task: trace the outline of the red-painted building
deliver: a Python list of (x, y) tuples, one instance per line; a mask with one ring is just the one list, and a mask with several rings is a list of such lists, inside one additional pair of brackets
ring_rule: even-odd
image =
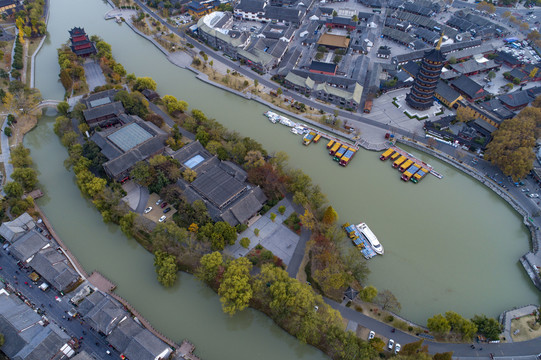
[(71, 47), (72, 51), (78, 56), (86, 57), (91, 55), (97, 53), (94, 43), (90, 41), (88, 37), (83, 28), (75, 27), (68, 32), (70, 33)]

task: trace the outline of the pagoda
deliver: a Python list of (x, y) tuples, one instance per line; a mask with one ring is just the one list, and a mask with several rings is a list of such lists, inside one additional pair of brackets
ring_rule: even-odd
[(92, 54), (97, 53), (94, 43), (90, 41), (88, 37), (83, 28), (75, 27), (69, 31), (70, 35), (71, 45), (71, 49), (77, 56), (86, 57)]
[(432, 50), (427, 52), (422, 60), (421, 65), (410, 92), (406, 95), (406, 103), (414, 109), (423, 111), (428, 109), (432, 106), (434, 94), (445, 62), (445, 58), (441, 51), (441, 45), (443, 37), (443, 34), (442, 34), (436, 47)]

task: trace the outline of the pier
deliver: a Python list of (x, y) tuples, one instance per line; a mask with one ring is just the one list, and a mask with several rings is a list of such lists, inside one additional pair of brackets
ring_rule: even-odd
[(401, 149), (394, 145), (390, 147), (396, 152), (410, 160), (420, 165), (425, 168), (434, 176), (439, 179), (443, 179), (443, 175), (442, 175), (435, 171), (431, 165), (424, 162), (418, 159), (414, 156), (404, 150)]

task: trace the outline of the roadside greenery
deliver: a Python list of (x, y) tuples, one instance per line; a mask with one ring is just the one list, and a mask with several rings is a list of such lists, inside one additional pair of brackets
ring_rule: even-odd
[(37, 173), (33, 166), (33, 162), (30, 156), (30, 150), (20, 144), (11, 149), (11, 163), (14, 169), (11, 177), (13, 180), (6, 183), (4, 187), (7, 197), (7, 205), (10, 209), (10, 213), (14, 216), (18, 216), (34, 206), (33, 199), (29, 196), (23, 198), (23, 195), (35, 189), (38, 183)]
[(66, 96), (70, 96), (88, 91), (88, 87), (86, 83), (85, 73), (83, 65), (83, 60), (79, 58), (72, 52), (70, 47), (66, 45), (62, 45), (62, 47), (57, 50), (58, 56), (58, 62), (60, 66), (60, 75), (59, 73), (60, 80), (66, 92)]
[(449, 311), (444, 314), (437, 314), (427, 320), (427, 328), (436, 335), (440, 337), (453, 336), (464, 341), (471, 341), (477, 333), (485, 336), (490, 340), (498, 340), (503, 329), (501, 324), (492, 318), (488, 318), (484, 315), (476, 315), (470, 320), (464, 318), (459, 314), (453, 311)]

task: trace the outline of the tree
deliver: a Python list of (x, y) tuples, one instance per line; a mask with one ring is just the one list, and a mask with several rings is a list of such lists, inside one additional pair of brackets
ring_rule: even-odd
[(362, 301), (368, 302), (372, 302), (376, 297), (378, 293), (377, 289), (374, 286), (370, 285), (365, 287), (361, 290), (359, 295)]
[(11, 159), (10, 163), (12, 164), (14, 168), (23, 167), (27, 167), (31, 166), (33, 162), (30, 156), (30, 150), (24, 147), (25, 146), (21, 143), (15, 147), (11, 149), (10, 156), (11, 154)]
[(275, 222), (276, 216), (278, 216), (274, 213), (271, 213), (270, 216), (271, 221), (274, 222)]
[(442, 335), (447, 333), (451, 330), (451, 326), (448, 321), (443, 315), (439, 314), (437, 314), (427, 320), (427, 328), (431, 331), (436, 333), (443, 334)]
[(11, 127), (5, 127), (4, 130), (4, 132), (7, 137), (11, 137), (12, 135), (12, 131)]
[(540, 34), (538, 30), (533, 30), (527, 35), (527, 39), (532, 41), (539, 40), (541, 39), (541, 32)]
[(478, 332), (484, 335), (490, 340), (499, 340), (499, 337), (503, 329), (503, 327), (499, 322), (492, 318), (488, 318), (484, 315), (476, 315), (470, 320), (478, 327)]
[(137, 92), (128, 93), (127, 91), (123, 90), (117, 92), (114, 98), (117, 101), (121, 101), (125, 109), (128, 114), (136, 115), (144, 119), (149, 113), (148, 106), (148, 102), (141, 93)]
[[(341, 256), (343, 262), (346, 267), (351, 273), (355, 279), (361, 283), (364, 283), (367, 279), (370, 272), (367, 262), (364, 258), (360, 257), (357, 249), (353, 247), (349, 247), (346, 253)], [(372, 287), (374, 291), (375, 289), (374, 298), (377, 294), (377, 290)], [(370, 300), (364, 300), (367, 301), (373, 301), (373, 296)]]
[(283, 205), (282, 205), (278, 207), (278, 211), (281, 215), (285, 215), (284, 214), (286, 210), (286, 207)]
[(12, 181), (5, 184), (4, 189), (5, 192), (8, 197), (13, 198), (19, 199), (23, 196), (24, 190), (21, 184), (15, 181)]
[(399, 312), (401, 309), (401, 305), (398, 301), (397, 299), (391, 291), (387, 290), (384, 290), (378, 294), (376, 298), (376, 303), (380, 305), (381, 306), (383, 310), (387, 310), (395, 312)]
[(281, 88), (278, 88), (276, 92), (278, 96), (282, 95), (283, 92)]
[(197, 175), (197, 174), (194, 170), (190, 169), (187, 169), (183, 171), (182, 175), (185, 181), (189, 182), (193, 182), (196, 179)]
[(326, 209), (322, 219), (323, 223), (330, 225), (334, 224), (338, 219), (338, 215), (337, 213), (332, 206), (328, 206), (327, 209)]
[(161, 251), (155, 251), (155, 258), (154, 262), (155, 270), (157, 274), (158, 280), (164, 287), (171, 287), (176, 282), (178, 269), (176, 263), (175, 256)]
[(468, 122), (472, 120), (474, 120), (475, 116), (467, 109), (469, 108), (463, 107), (462, 106), (458, 108), (456, 112), (456, 119), (461, 122)]
[(447, 352), (443, 353), (438, 353), (434, 354), (433, 359), (434, 360), (452, 360), (453, 356), (453, 352)]
[(414, 355), (421, 353), (427, 353), (428, 351), (427, 346), (423, 347), (423, 343), (424, 341), (425, 340), (421, 339), (420, 340), (410, 343), (404, 345), (401, 351), (401, 355), (405, 355), (409, 356)]
[(385, 342), (381, 339), (378, 337), (374, 337), (373, 339), (369, 340), (369, 344), (380, 353), (384, 351), (383, 350), (385, 346)]
[(259, 236), (260, 230), (257, 228), (256, 227), (253, 231), (256, 236)]
[(528, 23), (526, 22), (522, 22), (519, 26), (520, 30), (525, 31), (529, 30), (530, 27)]
[(219, 287), (218, 291), (224, 312), (233, 315), (238, 311), (242, 311), (248, 306), (253, 294), (252, 288), (250, 282), (251, 279), (250, 272), (252, 268), (252, 264), (245, 256), (231, 261), (223, 276), (222, 282)]
[(13, 172), (10, 177), (15, 181), (21, 184), (21, 185), (25, 191), (30, 191), (34, 189), (38, 181), (37, 176), (36, 170), (32, 168), (14, 168)]
[(184, 101), (180, 101), (175, 98), (174, 96), (170, 95), (165, 95), (163, 98), (163, 102), (165, 103), (167, 110), (169, 114), (172, 114), (176, 112), (180, 112), (182, 113), (187, 110), (188, 107), (188, 103)]
[(246, 237), (244, 237), (240, 240), (240, 244), (242, 247), (247, 249), (249, 247), (250, 243), (250, 239)]
[(137, 183), (143, 186), (148, 187), (153, 181), (154, 176), (154, 172), (148, 162), (144, 161), (138, 161), (135, 165), (130, 173), (130, 177)]
[(352, 21), (354, 22), (358, 22), (359, 20), (357, 15), (353, 15), (352, 17)]
[(515, 85), (519, 85), (521, 82), (520, 78), (516, 77), (514, 77), (513, 80), (513, 84)]
[(66, 116), (68, 115), (69, 107), (70, 107), (68, 103), (64, 101), (61, 101), (57, 106), (57, 110), (60, 115)]
[(501, 124), (498, 130), (493, 133), (493, 139), (488, 145), (485, 154), (485, 159), (490, 161), (500, 169), (507, 176), (511, 176), (515, 179), (523, 178), (531, 171), (535, 157), (533, 149), (536, 141), (535, 139), (537, 124), (541, 123), (541, 109), (533, 107), (524, 108), (515, 118), (504, 120)]
[(132, 238), (134, 235), (134, 223), (137, 216), (137, 214), (133, 212), (130, 211), (120, 219), (119, 223), (121, 230), (127, 237)]
[(221, 252), (216, 251), (214, 252), (203, 256), (200, 261), (200, 265), (197, 269), (196, 273), (196, 277), (205, 282), (210, 284), (215, 280), (220, 270), (224, 266), (223, 259)]
[(490, 71), (487, 75), (487, 76), (489, 80), (493, 80), (496, 76), (496, 73), (494, 71)]
[(503, 18), (509, 18), (511, 16), (511, 12), (507, 10), (503, 12), (502, 15)]
[(457, 63), (457, 59), (455, 57), (451, 57), (449, 60), (449, 64), (455, 64)]
[(0, 347), (2, 347), (3, 346), (5, 342), (5, 338), (3, 333), (0, 333)]
[(259, 167), (265, 165), (265, 161), (262, 154), (259, 150), (249, 150), (244, 158), (245, 162), (244, 166), (249, 169), (250, 168)]
[(136, 79), (133, 88), (134, 91), (142, 91), (146, 89), (149, 89), (155, 91), (157, 87), (157, 85), (155, 81), (150, 77), (141, 77)]

